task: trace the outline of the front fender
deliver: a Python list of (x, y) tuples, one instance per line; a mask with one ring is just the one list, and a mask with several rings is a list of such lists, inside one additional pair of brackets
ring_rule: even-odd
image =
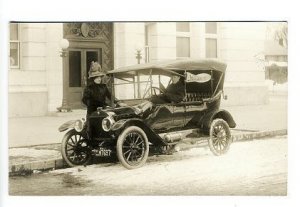
[(67, 122), (66, 122), (63, 124), (58, 128), (59, 132), (62, 132), (68, 129), (70, 129), (74, 128), (75, 124), (75, 122), (78, 120), (71, 120)]
[(121, 129), (125, 127), (123, 126), (127, 123), (126, 122), (130, 121), (127, 119), (124, 119), (120, 120), (114, 123), (112, 127), (111, 126), (111, 131), (116, 131)]
[(150, 142), (155, 145), (167, 145), (167, 143), (156, 133), (147, 125), (144, 123), (142, 119), (135, 118), (133, 119), (123, 119), (118, 121), (112, 126), (111, 131), (118, 131), (121, 133), (126, 127), (131, 126), (137, 126), (141, 128), (146, 134), (148, 138), (149, 142)]

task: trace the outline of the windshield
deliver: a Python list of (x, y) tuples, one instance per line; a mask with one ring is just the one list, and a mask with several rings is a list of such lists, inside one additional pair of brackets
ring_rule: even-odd
[[(136, 73), (136, 75), (131, 74), (119, 75), (119, 73), (117, 77), (114, 77), (114, 96), (119, 100), (124, 100), (126, 104), (131, 105), (139, 104), (145, 100), (143, 99), (150, 99), (153, 95), (157, 95), (161, 94), (160, 89), (160, 82), (166, 89), (171, 82), (171, 78), (172, 74), (152, 74), (152, 76), (150, 71), (150, 74), (140, 73)], [(194, 96), (198, 96), (204, 98), (210, 98), (216, 96), (223, 89), (224, 79), (224, 73), (210, 69), (206, 70), (185, 70), (185, 98), (191, 95)]]
[(151, 87), (159, 87), (159, 82), (161, 82), (166, 88), (170, 81), (170, 77), (163, 75), (137, 75), (130, 78), (114, 78), (114, 82), (115, 96), (118, 100), (123, 100), (142, 99), (146, 99), (151, 97), (153, 93), (153, 90), (151, 90)]

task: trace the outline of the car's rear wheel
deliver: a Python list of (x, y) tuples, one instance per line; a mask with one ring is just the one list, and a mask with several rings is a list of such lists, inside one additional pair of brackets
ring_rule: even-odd
[(128, 169), (133, 169), (138, 168), (144, 165), (148, 157), (149, 151), (149, 143), (146, 135), (144, 131), (140, 128), (136, 126), (131, 126), (127, 128), (119, 135), (117, 142), (117, 155), (119, 160), (124, 167)]
[(81, 133), (78, 132), (73, 129), (66, 133), (64, 137), (62, 142), (61, 149), (62, 156), (64, 160), (68, 165), (72, 167), (72, 166), (85, 165), (89, 163), (91, 159), (92, 155), (91, 156), (91, 151), (89, 150), (86, 138), (83, 137)]
[(210, 128), (210, 136), (208, 141), (209, 147), (213, 154), (218, 156), (224, 154), (228, 151), (230, 146), (232, 142), (232, 138), (231, 136), (230, 129), (226, 121), (222, 119), (216, 119), (212, 121)]

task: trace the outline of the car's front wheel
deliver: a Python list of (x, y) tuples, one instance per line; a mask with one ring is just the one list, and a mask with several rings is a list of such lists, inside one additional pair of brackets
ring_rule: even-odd
[(144, 131), (140, 128), (136, 126), (131, 126), (127, 128), (119, 135), (117, 142), (117, 155), (119, 160), (124, 167), (128, 169), (133, 169), (138, 168), (144, 165), (148, 157), (149, 151), (149, 143), (146, 135)]
[(228, 125), (226, 121), (222, 119), (216, 119), (212, 121), (210, 128), (210, 136), (208, 142), (210, 150), (214, 153), (213, 154), (218, 156), (226, 153), (229, 149), (231, 142), (232, 144), (232, 139), (229, 126)]
[(73, 129), (73, 130), (68, 131), (65, 135), (62, 142), (61, 149), (62, 156), (64, 160), (70, 167), (80, 165), (85, 165), (89, 163), (92, 157), (91, 152), (88, 147), (87, 140), (83, 137), (81, 133), (78, 132)]

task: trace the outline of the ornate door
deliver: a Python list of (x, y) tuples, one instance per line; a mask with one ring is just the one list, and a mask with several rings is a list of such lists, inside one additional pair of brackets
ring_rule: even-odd
[(68, 100), (69, 104), (73, 109), (77, 108), (81, 108), (85, 106), (81, 102), (82, 95), (88, 76), (88, 72), (92, 61), (98, 61), (103, 69), (106, 71), (113, 69), (113, 36), (112, 23), (101, 23), (93, 22), (91, 23), (68, 23), (64, 24), (64, 38), (69, 40), (70, 44), (68, 56), (68, 68), (63, 68), (69, 72), (65, 81), (64, 79), (64, 84), (67, 84), (68, 90)]
[(82, 94), (87, 81), (89, 68), (92, 61), (96, 61), (100, 63), (101, 66), (102, 64), (102, 49), (82, 49), (70, 48), (69, 51), (69, 84), (68, 88), (69, 94), (68, 94), (70, 106), (73, 108), (80, 108), (82, 107), (81, 100)]

